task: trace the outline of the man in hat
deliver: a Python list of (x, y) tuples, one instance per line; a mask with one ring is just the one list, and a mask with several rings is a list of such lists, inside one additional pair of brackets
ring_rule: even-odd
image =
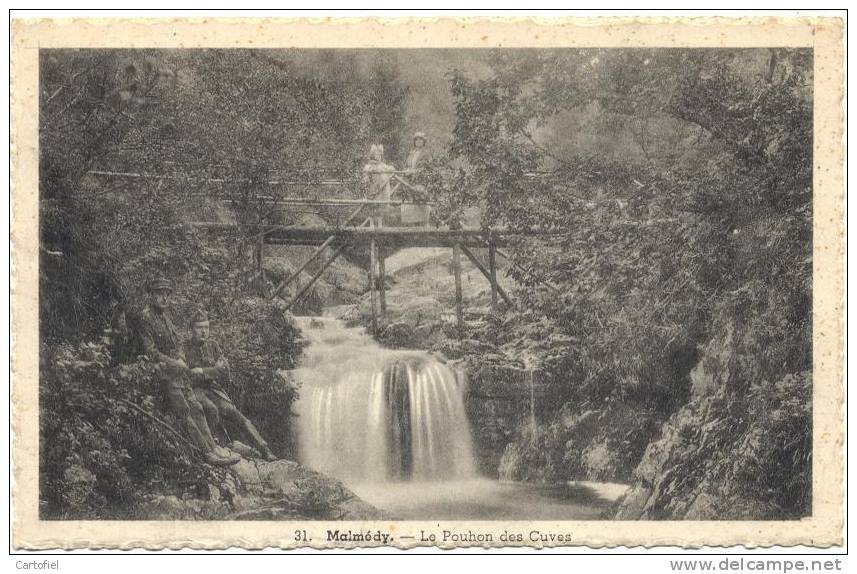
[(195, 394), (205, 411), (210, 428), (217, 429), (222, 420), (240, 431), (262, 455), (266, 460), (273, 461), (276, 457), (251, 421), (241, 413), (228, 396), (222, 386), (229, 378), (229, 365), (216, 341), (210, 338), (210, 322), (207, 313), (199, 310), (191, 319), (192, 338), (185, 344), (185, 354), (190, 371)]
[(161, 370), (162, 384), (168, 405), (190, 440), (201, 451), (207, 463), (223, 466), (233, 464), (241, 460), (238, 456), (218, 448), (207, 424), (203, 408), (197, 399), (189, 381), (190, 372), (185, 361), (181, 337), (173, 322), (169, 308), (169, 296), (172, 290), (171, 283), (167, 279), (157, 278), (149, 283), (148, 288), (150, 299), (148, 306), (140, 314), (138, 327), (140, 343), (144, 354), (159, 364)]

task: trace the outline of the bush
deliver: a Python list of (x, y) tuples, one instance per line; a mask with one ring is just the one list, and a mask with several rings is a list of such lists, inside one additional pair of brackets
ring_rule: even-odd
[(244, 298), (233, 312), (240, 313), (242, 334), (237, 335), (235, 331), (228, 332), (222, 340), (222, 347), (230, 362), (232, 375), (228, 392), (242, 412), (252, 420), (277, 455), (284, 457), (293, 457), (294, 449), (291, 440), (291, 405), (297, 397), (298, 383), (293, 380), (288, 370), (294, 368), (301, 351), (298, 341), (300, 333), (291, 316), (285, 309), (285, 303), (278, 299), (272, 301), (256, 298)]
[(40, 421), (40, 516), (44, 519), (124, 518), (143, 497), (156, 493), (186, 494), (196, 492), (203, 483), (217, 480), (216, 470), (200, 462), (198, 453), (175, 429), (175, 424), (160, 405), (159, 390), (154, 386), (156, 366), (146, 360), (124, 365), (113, 365), (106, 340), (100, 342), (41, 348)]

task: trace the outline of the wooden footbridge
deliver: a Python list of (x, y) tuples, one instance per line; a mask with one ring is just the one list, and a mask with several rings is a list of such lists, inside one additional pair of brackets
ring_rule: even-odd
[[(455, 283), (456, 318), (459, 335), (463, 332), (464, 313), (463, 309), (461, 255), (466, 256), (488, 281), (491, 287), (492, 308), (497, 309), (501, 298), (510, 307), (515, 303), (497, 281), (497, 255), (508, 258), (502, 250), (515, 233), (504, 229), (460, 228), (454, 229), (434, 227), (423, 221), (419, 226), (385, 225), (397, 208), (402, 209), (414, 208), (428, 210), (434, 206), (431, 202), (389, 201), (365, 199), (333, 199), (292, 198), (275, 201), (279, 205), (331, 207), (357, 207), (340, 225), (302, 226), (254, 225), (243, 226), (253, 232), (259, 244), (260, 255), (257, 262), (262, 269), (263, 245), (315, 246), (313, 253), (307, 258), (271, 292), (270, 297), (281, 296), (284, 290), (298, 279), (313, 262), (322, 261), (308, 282), (301, 287), (289, 302), (289, 309), (303, 298), (322, 275), (338, 258), (357, 246), (365, 246), (369, 254), (368, 280), (373, 332), (377, 333), (386, 316), (385, 284), (386, 280), (385, 259), (396, 250), (408, 247), (444, 247), (452, 249), (452, 264)], [(236, 230), (236, 224), (199, 222), (193, 224), (196, 228), (213, 233), (221, 233)], [(487, 261), (481, 261), (473, 249), (487, 249)], [(362, 224), (354, 223), (362, 218)]]
[[(281, 296), (288, 286), (298, 281), (304, 271), (316, 261), (321, 261), (309, 281), (301, 286), (288, 302), (289, 309), (301, 300), (330, 266), (341, 256), (358, 246), (367, 248), (369, 256), (367, 275), (370, 297), (373, 332), (377, 334), (386, 314), (385, 285), (386, 281), (385, 260), (394, 251), (408, 247), (438, 247), (451, 248), (455, 286), (456, 318), (459, 336), (463, 331), (464, 320), (461, 257), (463, 253), (490, 283), (492, 308), (497, 310), (501, 298), (510, 308), (515, 306), (513, 300), (497, 281), (497, 255), (510, 260), (503, 250), (511, 237), (523, 233), (505, 229), (491, 229), (430, 225), (428, 215), (435, 205), (431, 202), (374, 199), (290, 197), (257, 195), (251, 199), (273, 209), (309, 207), (353, 209), (348, 216), (335, 225), (303, 226), (263, 225), (240, 225), (244, 229), (250, 229), (257, 244), (257, 274), (261, 275), (264, 268), (264, 245), (313, 246), (317, 249), (269, 293), (270, 298)], [(210, 188), (218, 188), (237, 181), (226, 178), (201, 177), (196, 179), (183, 176), (101, 171), (89, 171), (90, 175), (98, 177), (151, 180), (170, 179), (195, 182)], [(348, 192), (355, 181), (323, 180), (310, 184), (283, 178), (265, 182), (267, 188), (318, 186)], [(240, 226), (233, 223), (197, 222), (192, 224), (195, 228), (212, 233), (231, 233)], [(390, 172), (393, 194), (399, 186), (420, 192), (404, 176), (410, 172)], [(406, 209), (423, 216), (409, 225), (394, 223), (398, 218), (390, 215), (404, 216)], [(527, 230), (526, 235), (549, 235), (557, 232), (548, 230)], [(474, 249), (487, 249), (487, 261), (480, 260)], [(228, 205), (237, 201), (221, 194), (217, 198)], [(557, 290), (552, 284), (546, 283), (553, 290)]]

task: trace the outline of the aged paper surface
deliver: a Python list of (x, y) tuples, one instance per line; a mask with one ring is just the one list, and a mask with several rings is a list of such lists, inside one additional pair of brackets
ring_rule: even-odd
[[(14, 484), (13, 546), (20, 549), (83, 548), (250, 548), (281, 547), (345, 548), (386, 544), (397, 548), (481, 546), (705, 546), (836, 545), (843, 541), (843, 305), (844, 301), (843, 154), (843, 28), (840, 19), (654, 19), (634, 20), (605, 18), (594, 20), (286, 20), (69, 20), (12, 22), (12, 130), (13, 368), (12, 405)], [(650, 47), (751, 48), (776, 47), (812, 48), (814, 57), (813, 262), (812, 515), (789, 521), (512, 521), (508, 520), (398, 521), (175, 521), (41, 520), (39, 512), (39, 237), (38, 232), (39, 51), (54, 48), (506, 48), (591, 47), (614, 48)], [(363, 542), (330, 535), (336, 531), (369, 534)], [(477, 540), (454, 541), (443, 532), (472, 533)]]

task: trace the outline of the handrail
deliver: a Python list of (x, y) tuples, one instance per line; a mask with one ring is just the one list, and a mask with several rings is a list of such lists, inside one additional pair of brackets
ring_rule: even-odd
[[(246, 178), (215, 178), (176, 174), (153, 174), (133, 172), (117, 172), (101, 170), (90, 170), (86, 174), (102, 177), (107, 177), (137, 179), (157, 179), (191, 181), (197, 181), (220, 184), (227, 183), (251, 183), (252, 181)], [(314, 185), (331, 186), (354, 185), (360, 181), (357, 179), (339, 180), (333, 179), (324, 179), (316, 181), (272, 180), (264, 181), (270, 185), (305, 185), (309, 186)]]
[[(334, 206), (341, 205), (345, 206), (352, 205), (365, 205), (369, 206), (374, 205), (392, 206), (411, 205), (423, 205), (430, 206), (435, 205), (435, 202), (421, 201), (396, 200), (360, 199), (348, 199), (330, 198), (326, 199), (308, 198), (275, 198), (271, 196), (254, 196), (252, 200), (265, 202), (273, 204), (292, 205), (329, 205)], [(235, 203), (241, 201), (236, 199), (220, 197), (221, 201), (231, 203)]]

